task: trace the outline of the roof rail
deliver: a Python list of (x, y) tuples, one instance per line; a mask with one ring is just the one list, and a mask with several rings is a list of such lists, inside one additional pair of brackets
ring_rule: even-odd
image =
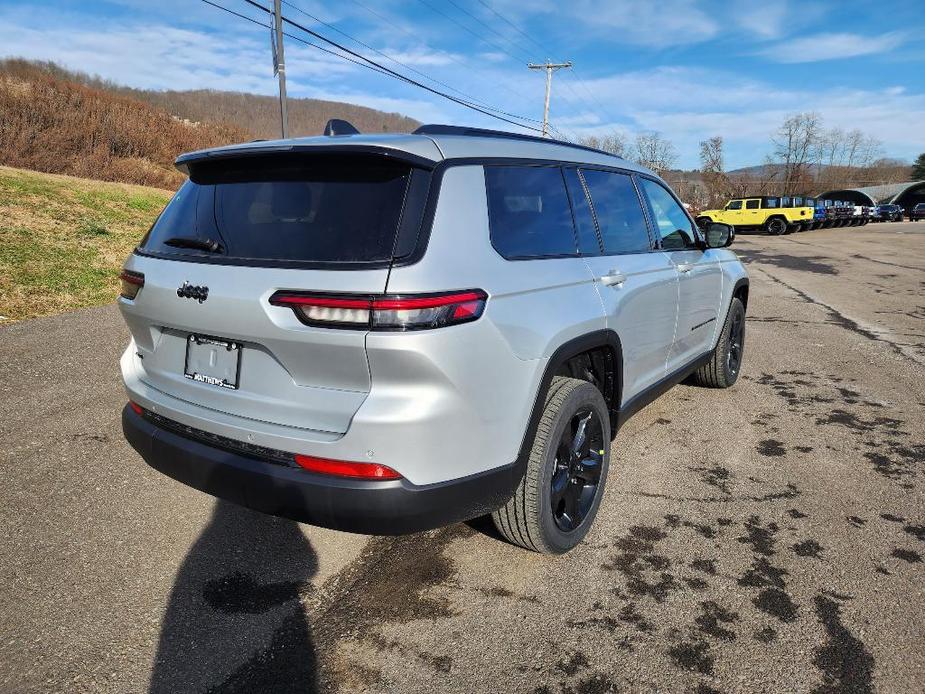
[(505, 131), (464, 126), (457, 126), (441, 124), (425, 124), (417, 128), (412, 134), (419, 135), (450, 135), (480, 137), (490, 137), (538, 142), (569, 147), (602, 154), (622, 159), (622, 157), (600, 149), (588, 146), (555, 139)]

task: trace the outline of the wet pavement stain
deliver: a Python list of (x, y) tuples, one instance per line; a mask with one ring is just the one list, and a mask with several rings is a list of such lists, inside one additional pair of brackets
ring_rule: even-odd
[(753, 600), (753, 604), (761, 611), (775, 617), (783, 622), (792, 622), (797, 619), (798, 607), (787, 593), (777, 588), (766, 588), (759, 593)]
[(865, 694), (873, 691), (873, 681), (874, 659), (864, 643), (852, 634), (844, 624), (842, 620), (840, 605), (830, 597), (818, 594), (813, 601), (817, 618), (824, 628), (828, 638), (826, 643), (815, 650), (814, 663), (822, 675), (824, 682), (813, 691), (819, 694), (842, 692)]
[(787, 450), (784, 447), (782, 442), (774, 439), (767, 439), (758, 442), (757, 451), (762, 455), (768, 457), (778, 457), (786, 455)]
[(735, 632), (722, 625), (731, 625), (739, 620), (739, 614), (725, 608), (713, 601), (704, 601), (700, 603), (702, 614), (695, 619), (695, 623), (701, 631), (715, 638), (726, 641), (733, 641), (736, 637)]
[(890, 555), (901, 560), (910, 563), (922, 563), (922, 556), (916, 551), (912, 550), (898, 548), (893, 550), (892, 554)]
[(683, 641), (669, 648), (668, 654), (679, 667), (706, 675), (712, 675), (715, 662), (715, 658), (710, 652), (710, 645), (704, 641)]
[(792, 545), (793, 552), (799, 556), (812, 558), (821, 559), (822, 546), (816, 541), (811, 539), (807, 539), (799, 543)]

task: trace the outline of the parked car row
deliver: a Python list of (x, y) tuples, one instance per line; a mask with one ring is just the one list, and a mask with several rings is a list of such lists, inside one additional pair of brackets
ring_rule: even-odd
[[(815, 229), (865, 225), (870, 222), (883, 221), (902, 221), (904, 216), (902, 206), (890, 204), (875, 206), (857, 205), (850, 201), (823, 199), (801, 196), (754, 196), (729, 201), (722, 209), (703, 210), (697, 218), (698, 223), (720, 222), (732, 225), (737, 230), (765, 230), (770, 236)], [(919, 203), (908, 214), (910, 221), (925, 219), (925, 203)]]
[(879, 215), (878, 221), (903, 221), (905, 217), (909, 221), (918, 221), (925, 220), (925, 203), (918, 203), (911, 208), (906, 210), (901, 206), (897, 204), (883, 204), (878, 207)]

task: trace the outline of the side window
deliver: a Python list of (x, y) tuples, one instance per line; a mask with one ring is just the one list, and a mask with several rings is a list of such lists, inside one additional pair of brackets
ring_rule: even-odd
[(684, 210), (667, 189), (652, 180), (640, 177), (639, 179), (648, 199), (655, 224), (662, 242), (662, 247), (666, 250), (681, 250), (691, 248), (696, 248), (696, 236), (692, 222)]
[(601, 254), (601, 247), (598, 237), (597, 231), (583, 183), (578, 174), (577, 170), (573, 168), (565, 168), (563, 172), (571, 200), (580, 251), (585, 256), (597, 256)]
[(746, 209), (759, 209), (760, 204), (760, 200), (752, 199), (754, 200), (746, 200)]
[(732, 200), (727, 206), (727, 210), (742, 210), (742, 200)]
[(778, 198), (766, 198), (765, 201), (765, 207), (770, 209), (771, 208), (778, 208)]
[(575, 255), (577, 251), (572, 216), (562, 174), (559, 168), (516, 166), (485, 166), (485, 172), (491, 241), (495, 249), (506, 259)]
[(603, 244), (605, 254), (621, 254), (646, 252), (652, 249), (644, 215), (639, 198), (630, 176), (623, 174), (592, 170), (582, 170), (581, 174), (586, 182)]

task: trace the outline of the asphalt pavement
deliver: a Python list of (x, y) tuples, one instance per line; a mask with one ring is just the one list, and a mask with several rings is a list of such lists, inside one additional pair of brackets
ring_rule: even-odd
[(925, 223), (902, 223), (800, 233), (781, 237), (740, 234), (735, 244), (752, 277), (743, 374), (735, 388), (723, 392), (681, 384), (633, 418), (615, 439), (608, 487), (594, 528), (583, 545), (562, 558), (531, 554), (502, 542), (485, 523), (474, 522), (400, 538), (372, 538), (327, 531), (253, 513), (187, 488), (149, 469), (122, 439), (118, 415), (125, 401), (116, 365), (128, 336), (114, 305), (0, 327), (0, 524), (0, 692), (155, 692), (605, 692), (609, 691), (772, 692), (920, 692), (925, 690), (925, 292)]

